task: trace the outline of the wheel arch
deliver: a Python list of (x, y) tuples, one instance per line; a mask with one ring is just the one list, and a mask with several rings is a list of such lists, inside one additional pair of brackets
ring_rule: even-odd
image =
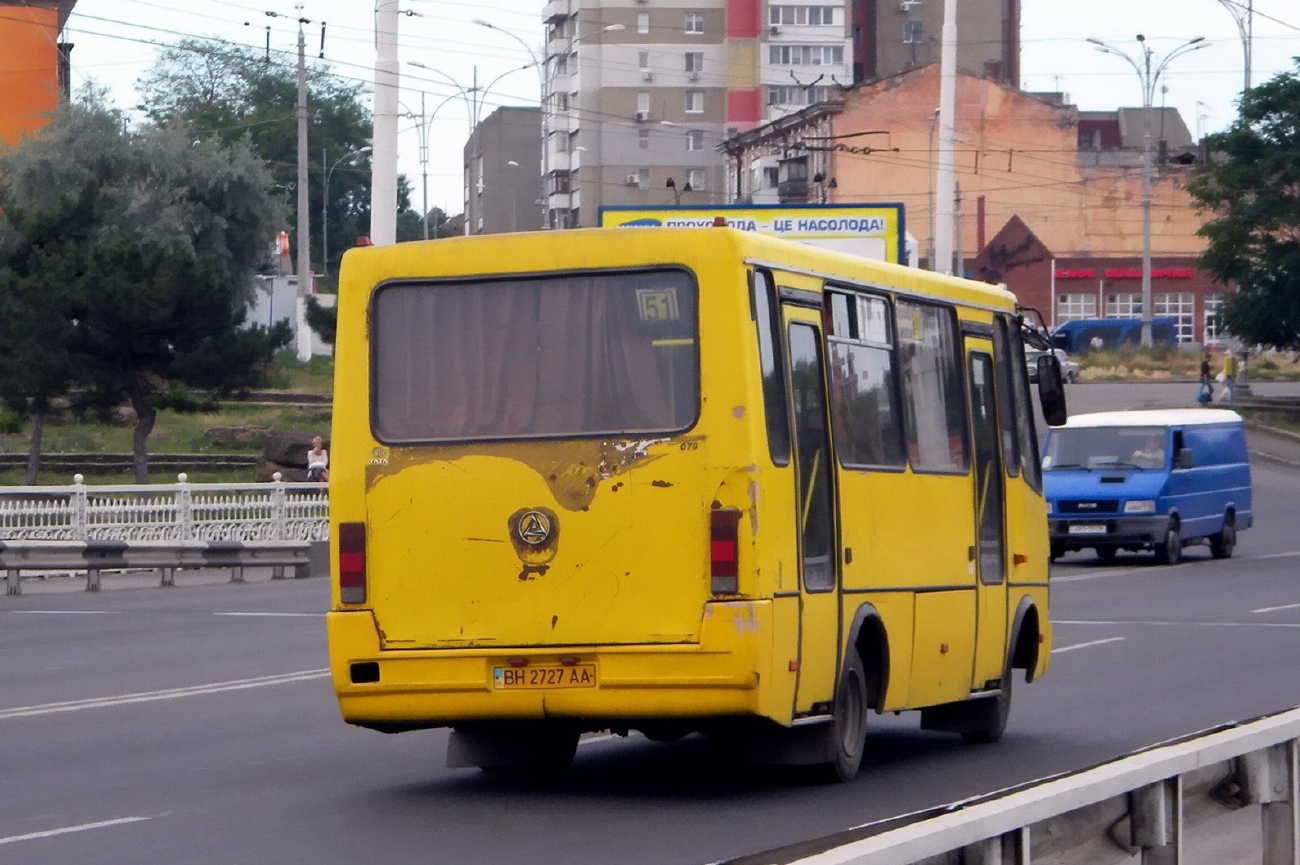
[(1041, 639), (1043, 632), (1038, 606), (1029, 595), (1023, 595), (1018, 603), (1010, 632), (1012, 637), (1009, 668), (1014, 669), (1024, 669), (1027, 683), (1033, 681), (1037, 670), (1042, 643)]
[(888, 636), (880, 613), (871, 603), (863, 603), (856, 609), (849, 631), (845, 651), (856, 651), (863, 663), (869, 690), (869, 707), (879, 712), (884, 704), (884, 696), (888, 687), (890, 670), (890, 660)]

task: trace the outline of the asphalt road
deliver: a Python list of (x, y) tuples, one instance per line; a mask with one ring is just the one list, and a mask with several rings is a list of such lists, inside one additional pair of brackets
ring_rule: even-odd
[[(142, 863), (443, 863), (605, 865), (716, 862), (846, 830), (861, 824), (1115, 758), (1133, 749), (1215, 725), (1300, 705), (1294, 659), (1300, 651), (1300, 543), (1294, 516), (1300, 468), (1260, 462), (1255, 465), (1256, 527), (1242, 534), (1235, 558), (1213, 562), (1206, 548), (1190, 548), (1183, 565), (1160, 568), (1136, 554), (1105, 564), (1086, 553), (1071, 554), (1054, 569), (1055, 652), (1048, 676), (1030, 686), (1018, 683), (1008, 735), (998, 746), (964, 746), (954, 737), (918, 731), (915, 715), (876, 719), (862, 776), (852, 785), (820, 786), (795, 773), (735, 767), (699, 738), (667, 745), (601, 736), (584, 741), (569, 777), (549, 785), (442, 766), (445, 731), (386, 736), (342, 724), (325, 673), (325, 580), (107, 589), (102, 593), (28, 591), (20, 598), (0, 598), (0, 862), (117, 865)], [(1071, 386), (1072, 410), (1113, 399), (1102, 388), (1149, 400), (1124, 384)]]

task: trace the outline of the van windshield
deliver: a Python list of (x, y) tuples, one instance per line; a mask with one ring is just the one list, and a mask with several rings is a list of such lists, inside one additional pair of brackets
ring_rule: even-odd
[(685, 429), (695, 421), (698, 403), (697, 289), (692, 275), (679, 269), (654, 271), (581, 273), (465, 282), (405, 283), (382, 286), (375, 292), (371, 314), (372, 429), (377, 439), (388, 443), (665, 432)]
[(1168, 430), (1160, 427), (1085, 427), (1053, 429), (1050, 433), (1043, 465), (1045, 471), (1063, 471), (1085, 469), (1162, 469), (1166, 467), (1168, 451)]

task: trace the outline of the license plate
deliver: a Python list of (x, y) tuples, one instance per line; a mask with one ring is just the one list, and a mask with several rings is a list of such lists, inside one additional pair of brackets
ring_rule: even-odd
[(493, 667), (493, 688), (499, 690), (513, 690), (555, 688), (583, 688), (596, 686), (596, 668), (594, 664), (580, 664), (567, 666)]
[(1068, 533), (1072, 535), (1103, 535), (1107, 533), (1107, 527), (1103, 524), (1075, 524), (1069, 526)]

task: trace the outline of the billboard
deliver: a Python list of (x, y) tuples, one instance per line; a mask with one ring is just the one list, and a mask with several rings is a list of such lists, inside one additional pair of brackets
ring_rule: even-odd
[(851, 203), (847, 204), (806, 204), (691, 206), (606, 206), (599, 209), (598, 225), (605, 228), (654, 226), (669, 227), (711, 226), (717, 216), (724, 217), (730, 227), (772, 235), (864, 257), (896, 263), (905, 263), (904, 220), (903, 205), (898, 203)]

